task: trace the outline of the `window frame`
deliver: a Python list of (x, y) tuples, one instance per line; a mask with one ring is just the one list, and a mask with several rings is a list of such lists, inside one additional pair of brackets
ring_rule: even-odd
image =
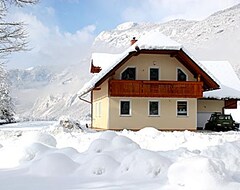
[[(159, 81), (160, 79), (160, 68), (158, 67), (149, 67), (148, 72), (148, 80), (153, 81)], [(149, 79), (151, 78), (151, 71), (150, 73), (151, 69), (158, 69), (158, 80), (153, 80)]]
[(120, 80), (133, 80), (131, 79), (122, 79), (122, 74), (129, 68), (134, 68), (135, 70), (135, 80), (137, 80), (137, 75), (138, 77), (137, 70), (136, 66), (129, 66), (125, 68), (120, 72), (120, 78), (119, 76)]
[[(181, 67), (177, 67), (176, 70), (176, 81), (182, 82), (181, 81), (179, 80), (178, 79), (178, 70), (181, 70), (186, 76), (186, 81), (188, 81), (188, 75)], [(183, 80), (182, 83), (183, 82), (184, 82)]]
[[(159, 117), (160, 115), (160, 100), (148, 100), (148, 116), (151, 117)], [(156, 115), (151, 115), (150, 112), (150, 103), (152, 102), (157, 102), (158, 104), (158, 114)]]
[[(120, 100), (119, 101), (119, 115), (122, 117), (131, 117), (132, 115), (132, 104), (131, 100), (127, 99), (122, 99)], [(122, 106), (122, 102), (129, 102), (129, 114), (123, 114), (121, 113), (122, 109), (121, 110)]]
[[(189, 105), (188, 100), (177, 100), (176, 103), (176, 116), (179, 117), (188, 117), (189, 115)], [(186, 110), (186, 115), (182, 115), (180, 114), (179, 116), (178, 105), (179, 102), (186, 102), (186, 106), (187, 112)]]

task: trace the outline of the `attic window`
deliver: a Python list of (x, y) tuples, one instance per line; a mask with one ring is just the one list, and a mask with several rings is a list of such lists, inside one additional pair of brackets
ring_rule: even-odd
[(136, 68), (128, 68), (122, 72), (121, 77), (122, 80), (136, 80)]
[(177, 81), (187, 81), (187, 74), (186, 76), (185, 72), (178, 68), (177, 71)]

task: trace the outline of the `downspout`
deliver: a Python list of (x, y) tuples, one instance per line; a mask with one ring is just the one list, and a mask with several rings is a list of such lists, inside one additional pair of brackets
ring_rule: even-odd
[(90, 107), (91, 111), (91, 129), (93, 126), (93, 91), (91, 91), (91, 99), (90, 101), (91, 105), (91, 109)]
[(91, 123), (90, 124), (92, 128), (93, 114), (92, 116), (93, 111), (92, 107), (93, 107), (92, 101), (93, 103), (93, 96), (92, 98), (93, 94), (92, 92), (93, 92), (91, 89), (91, 100), (89, 101), (85, 99), (82, 98), (82, 96), (83, 96), (88, 93), (84, 93), (83, 95), (77, 97), (79, 98), (79, 99), (87, 103), (91, 104), (91, 108), (90, 106), (91, 112)]

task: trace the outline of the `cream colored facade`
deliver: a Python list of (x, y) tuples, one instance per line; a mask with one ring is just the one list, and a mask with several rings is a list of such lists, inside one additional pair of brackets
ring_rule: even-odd
[[(137, 97), (139, 98), (127, 97), (109, 97), (108, 92), (108, 79), (98, 89), (93, 91), (92, 116), (92, 127), (96, 128), (117, 130), (126, 129), (133, 129), (137, 130), (146, 127), (154, 127), (161, 130), (196, 130), (197, 126), (197, 115), (198, 111), (217, 111), (222, 109), (222, 102), (211, 102), (207, 100), (198, 100), (195, 98), (178, 99), (174, 98), (145, 98)], [(187, 81), (196, 81), (193, 75), (176, 59), (167, 55), (157, 55), (141, 55), (132, 57), (129, 61), (119, 68), (111, 78), (117, 79), (121, 79), (121, 73), (128, 67), (136, 67), (136, 80), (149, 80), (149, 72), (150, 68), (159, 68), (159, 80), (177, 81), (177, 69), (180, 68), (187, 76)], [(160, 109), (159, 112), (159, 116), (149, 116), (148, 109), (149, 101), (158, 101)], [(121, 116), (120, 111), (120, 104), (121, 100), (125, 100), (130, 101), (130, 111), (132, 113), (128, 116)], [(187, 101), (187, 116), (177, 116), (177, 101)]]
[(115, 79), (119, 79), (121, 78), (121, 74), (126, 68), (131, 67), (135, 67), (136, 69), (136, 80), (149, 80), (149, 69), (152, 68), (159, 68), (159, 72), (160, 76), (159, 75), (159, 80), (171, 80), (176, 81), (177, 79), (177, 69), (179, 68), (186, 74), (187, 74), (188, 81), (196, 81), (196, 80), (192, 74), (175, 58), (168, 55), (138, 55), (140, 56), (135, 56), (131, 58), (128, 62), (118, 69), (113, 77)]
[(216, 100), (200, 99), (199, 101), (198, 99), (197, 107), (198, 107), (197, 111), (200, 112), (213, 112), (211, 113), (218, 112), (222, 112), (222, 108), (224, 107), (224, 100)]
[[(147, 127), (154, 127), (158, 129), (167, 130), (181, 130), (188, 129), (192, 130), (196, 129), (196, 111), (197, 99), (164, 99), (158, 98), (160, 99), (152, 98), (111, 98), (109, 103), (111, 112), (109, 116), (109, 126), (113, 129), (137, 129)], [(130, 100), (131, 104), (131, 116), (120, 116), (120, 109), (119, 102), (122, 100)], [(187, 116), (177, 116), (177, 100), (183, 100), (188, 102), (188, 112)], [(148, 107), (149, 101), (159, 101), (160, 111), (159, 116), (149, 116)]]

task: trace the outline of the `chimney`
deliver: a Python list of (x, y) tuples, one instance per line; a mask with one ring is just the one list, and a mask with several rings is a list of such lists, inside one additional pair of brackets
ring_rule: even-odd
[(132, 45), (137, 42), (136, 38), (134, 36), (133, 38), (130, 42), (131, 46)]

